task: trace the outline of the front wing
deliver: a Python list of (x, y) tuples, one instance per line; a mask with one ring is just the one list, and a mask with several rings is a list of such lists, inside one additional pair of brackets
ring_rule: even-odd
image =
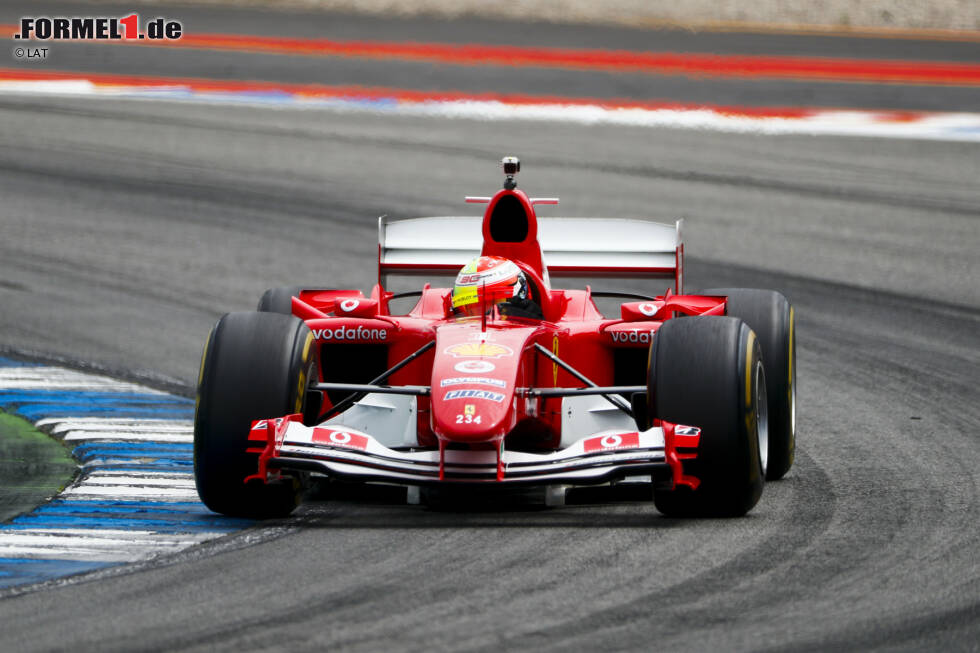
[(350, 428), (327, 425), (308, 427), (302, 424), (300, 415), (291, 415), (285, 418), (254, 421), (249, 438), (255, 446), (248, 451), (259, 454), (258, 473), (245, 480), (275, 481), (284, 472), (313, 472), (341, 480), (409, 485), (442, 485), (446, 483), (512, 486), (519, 485), (597, 485), (633, 476), (650, 476), (656, 487), (670, 489), (680, 484), (696, 488), (699, 480), (683, 474), (680, 459), (695, 458), (701, 432), (695, 427), (680, 427), (666, 422), (644, 431), (603, 431), (582, 438), (566, 448), (550, 453), (533, 453), (507, 450), (393, 449), (383, 445), (370, 435)]

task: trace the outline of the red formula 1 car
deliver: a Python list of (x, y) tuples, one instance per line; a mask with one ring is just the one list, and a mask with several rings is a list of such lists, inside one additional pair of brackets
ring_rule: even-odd
[[(202, 357), (195, 424), (195, 476), (200, 497), (210, 509), (230, 515), (260, 517), (288, 515), (311, 479), (407, 486), (410, 503), (431, 496), (466, 496), (471, 492), (539, 491), (549, 505), (561, 505), (567, 488), (593, 485), (647, 487), (659, 511), (670, 516), (731, 516), (744, 514), (758, 502), (765, 479), (781, 478), (792, 465), (795, 440), (795, 359), (793, 310), (781, 293), (731, 288), (684, 295), (682, 227), (639, 220), (536, 217), (535, 206), (558, 201), (532, 198), (516, 188), (517, 159), (504, 158), (505, 187), (491, 197), (469, 197), (467, 202), (487, 204), (483, 217), (441, 217), (379, 222), (379, 282), (367, 297), (359, 290), (276, 288), (264, 293), (257, 312), (227, 313), (213, 327)], [(560, 277), (669, 278), (673, 287), (658, 296), (554, 288), (551, 280)], [(384, 288), (390, 274), (434, 275), (459, 273), (455, 286), (395, 294)], [(594, 299), (619, 299), (618, 315), (603, 316)], [(405, 314), (391, 309), (404, 296), (418, 299)]]

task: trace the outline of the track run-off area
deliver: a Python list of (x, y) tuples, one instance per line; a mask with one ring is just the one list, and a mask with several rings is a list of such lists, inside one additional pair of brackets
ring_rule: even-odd
[[(980, 367), (980, 111), (978, 42), (776, 34), (698, 33), (462, 20), (451, 22), (157, 5), (139, 11), (182, 21), (187, 41), (165, 47), (62, 41), (40, 65), (8, 57), (0, 65), (0, 403), (70, 445), (81, 467), (61, 496), (0, 527), (0, 641), (5, 649), (157, 650), (492, 649), (973, 650), (980, 638), (980, 410), (975, 399)], [(796, 307), (799, 366), (798, 455), (786, 479), (768, 485), (756, 510), (738, 520), (670, 520), (645, 503), (573, 505), (543, 511), (507, 507), (448, 513), (407, 505), (388, 495), (317, 497), (289, 519), (256, 525), (213, 516), (194, 500), (190, 468), (190, 422), (201, 347), (212, 323), (222, 312), (252, 309), (266, 287), (301, 283), (368, 290), (376, 273), (377, 216), (466, 215), (465, 195), (489, 195), (501, 183), (497, 161), (507, 153), (522, 158), (521, 188), (562, 199), (540, 214), (685, 219), (688, 288), (742, 286), (780, 289)], [(125, 15), (132, 6), (50, 2), (43, 15)], [(0, 7), (0, 25), (41, 13), (26, 1)], [(904, 79), (880, 77), (901, 62)]]

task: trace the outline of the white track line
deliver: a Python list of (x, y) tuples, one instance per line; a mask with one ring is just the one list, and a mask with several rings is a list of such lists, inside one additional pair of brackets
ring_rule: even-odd
[(172, 488), (194, 488), (194, 480), (191, 474), (178, 475), (172, 474), (157, 474), (153, 475), (147, 474), (132, 475), (132, 474), (98, 472), (87, 475), (85, 479), (75, 487), (104, 486), (147, 487)]
[(980, 142), (980, 114), (963, 112), (933, 112), (812, 109), (807, 116), (796, 117), (755, 116), (708, 108), (665, 109), (636, 107), (606, 107), (598, 97), (593, 104), (562, 104), (559, 98), (553, 103), (529, 104), (510, 104), (502, 101), (464, 100), (400, 101), (396, 97), (371, 100), (305, 97), (300, 95), (197, 91), (187, 87), (168, 87), (101, 85), (84, 80), (39, 81), (0, 81), (0, 92), (34, 95), (76, 96), (193, 102), (224, 105), (233, 104), (255, 105), (279, 109), (317, 109), (348, 113), (368, 113), (509, 122), (519, 120), (588, 125), (609, 125), (704, 130), (775, 135), (792, 134), (881, 137)]
[[(145, 428), (160, 427), (165, 429), (168, 427), (193, 429), (193, 423), (189, 420), (163, 419), (135, 419), (131, 417), (55, 417), (38, 420), (35, 424), (39, 427), (54, 425), (53, 431), (63, 430), (75, 428), (82, 428), (105, 425), (105, 428), (133, 428), (138, 430)], [(59, 429), (59, 425), (65, 425), (64, 428)]]
[(24, 557), (46, 559), (71, 559), (88, 561), (129, 562), (147, 558), (162, 553), (171, 553), (213, 538), (211, 534), (169, 534), (163, 537), (151, 531), (98, 530), (92, 529), (39, 529), (17, 532), (7, 532), (0, 536), (0, 557)]
[(173, 424), (160, 423), (152, 424), (121, 424), (102, 419), (83, 422), (76, 420), (68, 420), (52, 422), (43, 420), (55, 425), (50, 429), (52, 433), (57, 434), (67, 431), (77, 431), (81, 432), (89, 431), (137, 433), (193, 433), (193, 424), (189, 421), (181, 421), (173, 420)]
[(199, 500), (196, 489), (149, 487), (131, 487), (123, 488), (112, 486), (81, 486), (66, 489), (61, 496), (78, 499), (87, 498), (103, 500), (134, 501), (153, 500), (163, 502), (182, 502)]
[(63, 436), (64, 441), (84, 441), (88, 440), (111, 441), (125, 441), (129, 442), (138, 441), (168, 443), (193, 443), (193, 433), (163, 433), (158, 431), (142, 432), (129, 432), (124, 430), (112, 431), (95, 431), (75, 430), (67, 432)]
[(108, 377), (84, 373), (60, 367), (0, 367), (0, 389), (33, 390), (57, 390), (121, 392), (131, 392), (143, 394), (166, 395), (166, 393), (133, 383), (122, 382)]

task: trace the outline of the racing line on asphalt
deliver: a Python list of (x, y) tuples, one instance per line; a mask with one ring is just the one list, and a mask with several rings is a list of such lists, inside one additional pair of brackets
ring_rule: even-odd
[(78, 475), (62, 492), (47, 503), (0, 526), (0, 589), (36, 583), (175, 552), (247, 527), (253, 522), (225, 517), (208, 511), (198, 499), (193, 477), (193, 401), (136, 384), (59, 367), (29, 363), (0, 357), (0, 409), (21, 416), (68, 445), (79, 465)]

